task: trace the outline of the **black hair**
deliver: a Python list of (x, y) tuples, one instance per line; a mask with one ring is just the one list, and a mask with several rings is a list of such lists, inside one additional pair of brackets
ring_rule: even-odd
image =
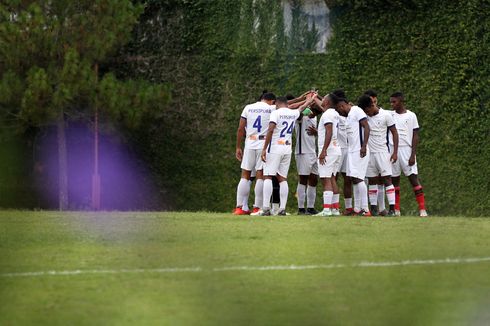
[(262, 100), (273, 101), (277, 100), (276, 99), (276, 98), (275, 94), (274, 94), (270, 92), (266, 93), (265, 92), (262, 96)]
[(276, 105), (280, 103), (285, 104), (287, 104), (288, 100), (286, 96), (279, 96), (281, 97), (277, 97), (276, 100)]
[(259, 96), (258, 101), (261, 101), (263, 99), (263, 95), (269, 92), (268, 91), (266, 88), (265, 90), (263, 90), (261, 95)]
[(342, 89), (337, 89), (332, 92), (332, 94), (340, 98), (347, 99), (347, 97), (344, 90)]
[(392, 97), (401, 98), (403, 101), (404, 97), (403, 93), (398, 91), (398, 92), (393, 93), (390, 97)]
[(286, 97), (288, 101), (291, 100), (295, 99), (295, 96), (291, 94), (288, 94), (284, 97)]
[(365, 94), (360, 97), (359, 97), (358, 101), (358, 105), (361, 109), (365, 110), (373, 105), (373, 101), (370, 96), (370, 95)]
[(335, 106), (341, 102), (343, 102), (348, 103), (347, 99), (343, 97), (341, 97), (335, 94), (335, 92), (332, 92), (332, 93), (328, 95), (333, 105)]
[(367, 96), (376, 97), (377, 99), (377, 94), (373, 89), (369, 89), (363, 93), (365, 94), (363, 95), (369, 95)]

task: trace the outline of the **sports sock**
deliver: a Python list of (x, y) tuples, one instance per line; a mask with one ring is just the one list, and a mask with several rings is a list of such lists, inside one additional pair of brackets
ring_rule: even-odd
[(271, 205), (271, 199), (273, 188), (271, 179), (266, 179), (264, 180), (263, 191), (263, 201), (262, 208), (263, 210), (270, 209)]
[(394, 187), (395, 191), (395, 210), (401, 211), (400, 210), (400, 187), (396, 187), (396, 186)]
[(382, 185), (378, 185), (378, 191), (377, 195), (378, 199), (378, 204), (379, 210), (380, 212), (385, 210), (386, 209), (385, 202), (385, 186), (381, 184)]
[(337, 209), (341, 208), (340, 207), (339, 200), (340, 199), (340, 195), (337, 193), (336, 195), (334, 192), (332, 200), (332, 208)]
[(369, 201), (371, 205), (377, 205), (378, 199), (378, 186), (376, 185), (369, 185), (369, 193), (368, 191), (369, 197)]
[(298, 208), (304, 208), (306, 193), (306, 185), (305, 185), (298, 183), (297, 188), (297, 194)]
[[(249, 209), (248, 203), (249, 199), (249, 195), (250, 193), (249, 191), (246, 197), (244, 197), (244, 199), (243, 203), (242, 208), (244, 211), (248, 211)], [(252, 182), (251, 180), (248, 180), (248, 185), (249, 189), (250, 189)]]
[[(359, 212), (361, 208), (361, 200), (359, 192), (359, 185), (360, 183), (353, 185), (354, 199), (354, 211)], [(363, 183), (362, 181), (361, 183)]]
[(344, 202), (346, 210), (347, 209), (352, 209), (352, 198), (344, 198)]
[(248, 197), (250, 189), (250, 184), (248, 180), (244, 178), (241, 178), (239, 183), (237, 187), (237, 207), (242, 207), (244, 200), (244, 199)]
[(368, 194), (367, 187), (365, 183), (364, 182), (360, 182), (358, 185), (358, 192), (360, 199), (360, 205), (363, 210), (368, 211), (369, 211)]
[(261, 204), (263, 200), (263, 194), (264, 180), (262, 179), (256, 179), (256, 182), (254, 190), (255, 192), (255, 196), (254, 207), (257, 207), (262, 208)]
[(395, 187), (392, 185), (386, 187), (386, 197), (387, 195), (389, 205), (394, 205), (395, 203)]
[(288, 184), (287, 181), (283, 181), (279, 183), (280, 189), (280, 209), (283, 210), (286, 208), (287, 201), (289, 190)]
[(419, 210), (425, 210), (425, 197), (423, 191), (422, 186), (418, 185), (418, 186), (413, 187), (414, 193), (416, 197), (417, 203), (418, 201)]
[(314, 208), (315, 203), (316, 199), (316, 187), (308, 186), (307, 187), (307, 192), (306, 190), (307, 198), (307, 208)]
[(323, 208), (326, 209), (331, 209), (332, 207), (333, 192), (331, 191), (324, 191), (323, 194)]

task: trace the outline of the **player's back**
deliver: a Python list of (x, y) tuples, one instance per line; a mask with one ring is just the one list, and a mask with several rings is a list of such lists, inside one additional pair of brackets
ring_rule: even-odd
[(271, 106), (264, 102), (257, 102), (252, 104), (247, 105), (244, 109), (241, 116), (247, 120), (246, 129), (246, 139), (245, 146), (249, 149), (261, 149), (268, 129), (270, 115), (273, 110)]
[(276, 126), (273, 133), (271, 142), (270, 153), (291, 154), (292, 134), (294, 129), (295, 123), (298, 118), (300, 114), (298, 110), (293, 110), (286, 108), (279, 108), (272, 113), (270, 118), (270, 122), (274, 122)]

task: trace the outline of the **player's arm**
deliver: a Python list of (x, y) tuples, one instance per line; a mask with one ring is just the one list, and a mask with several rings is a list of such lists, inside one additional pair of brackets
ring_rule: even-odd
[(413, 166), (415, 164), (416, 156), (416, 152), (417, 146), (419, 142), (419, 129), (413, 129), (412, 145), (411, 154), (411, 155), (408, 162), (409, 166)]
[(361, 145), (360, 155), (361, 157), (365, 157), (367, 153), (367, 146), (369, 138), (370, 133), (370, 129), (367, 118), (364, 118), (359, 121), (359, 122), (363, 128), (364, 138), (363, 136), (364, 141)]
[(389, 129), (392, 135), (393, 143), (393, 152), (391, 156), (391, 162), (394, 163), (397, 161), (398, 146), (399, 142), (399, 138), (397, 130), (395, 125), (393, 125), (389, 127)]
[(298, 118), (299, 121), (302, 117), (302, 114), (304, 110), (314, 102), (314, 98), (317, 96), (315, 95), (304, 102), (298, 109), (300, 114)]
[(274, 122), (270, 122), (269, 125), (268, 131), (265, 139), (264, 144), (262, 151), (261, 157), (263, 162), (266, 162), (266, 159), (267, 147), (270, 145), (274, 129), (275, 129), (276, 125), (276, 123)]
[(306, 100), (303, 100), (290, 104), (288, 100), (288, 107), (291, 109), (296, 109), (298, 108), (306, 102)]
[(324, 165), (327, 154), (326, 153), (328, 148), (331, 141), (332, 135), (332, 124), (331, 122), (327, 122), (325, 125), (325, 129), (326, 129), (325, 135), (324, 144), (319, 156), (319, 160), (321, 165)]
[(243, 154), (241, 146), (242, 146), (242, 142), (246, 134), (245, 128), (246, 126), (246, 119), (243, 117), (241, 117), (237, 131), (236, 148), (236, 156), (237, 160), (241, 161), (243, 156)]

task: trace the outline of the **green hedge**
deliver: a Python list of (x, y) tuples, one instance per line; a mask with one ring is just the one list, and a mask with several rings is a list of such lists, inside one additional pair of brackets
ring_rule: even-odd
[[(239, 116), (244, 105), (254, 101), (264, 88), (280, 94), (290, 93), (297, 94), (312, 87), (318, 87), (323, 93), (342, 86), (353, 100), (368, 88), (377, 89), (382, 107), (389, 107), (388, 96), (396, 90), (405, 91), (408, 107), (417, 113), (422, 129), (418, 154), (420, 176), (425, 189), (429, 212), (437, 214), (483, 215), (490, 209), (489, 183), (490, 138), (489, 117), (490, 78), (489, 53), (489, 2), (481, 0), (457, 1), (340, 1), (332, 2), (331, 13), (333, 35), (324, 54), (312, 52), (305, 44), (315, 37), (315, 31), (307, 31), (301, 23), (294, 26), (290, 35), (285, 35), (280, 1), (225, 0), (205, 1), (168, 0), (164, 1), (148, 1), (146, 11), (135, 34), (133, 43), (119, 55), (128, 64), (118, 68), (120, 75), (171, 83), (173, 90), (173, 101), (166, 114), (156, 121), (147, 121), (146, 126), (133, 135), (134, 143), (144, 149), (159, 185), (166, 190), (175, 209), (225, 211), (231, 210), (235, 203), (235, 194), (240, 172), (239, 164), (234, 157), (234, 145)], [(403, 182), (402, 209), (407, 212), (416, 210), (416, 203), (407, 182)], [(294, 162), (291, 166), (290, 190), (293, 194), (296, 187)], [(291, 195), (288, 206), (293, 209), (296, 203)], [(260, 24), (254, 29), (253, 16)]]

